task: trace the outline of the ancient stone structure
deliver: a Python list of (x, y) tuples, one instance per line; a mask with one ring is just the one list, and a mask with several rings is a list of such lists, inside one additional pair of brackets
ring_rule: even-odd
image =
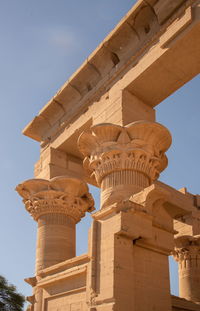
[(193, 301), (200, 302), (200, 288), (199, 284), (200, 264), (200, 235), (194, 236), (187, 236), (183, 235), (176, 239), (176, 243), (175, 254), (176, 258), (179, 263), (179, 274), (180, 294), (181, 296)]
[(75, 256), (75, 236), (75, 224), (80, 221), (85, 214), (86, 211), (92, 211), (94, 204), (92, 197), (88, 192), (88, 188), (86, 184), (78, 179), (66, 177), (56, 177), (50, 181), (39, 179), (35, 179), (29, 180), (17, 186), (16, 190), (23, 197), (26, 209), (38, 223), (38, 230), (36, 256), (36, 275), (40, 271), (46, 268), (73, 257)]
[(179, 288), (180, 296), (192, 301), (194, 301), (200, 304), (200, 277), (199, 279), (200, 271), (200, 196), (194, 196), (187, 192), (186, 188), (180, 189), (184, 194), (192, 199), (197, 208), (192, 210), (190, 214), (183, 216), (179, 218), (175, 221), (174, 226), (178, 233), (175, 236), (175, 243), (174, 258), (178, 261), (179, 267)]
[[(27, 298), (30, 304), (29, 310), (37, 311), (80, 311), (84, 310), (97, 311), (171, 311), (200, 310), (200, 196), (188, 193), (185, 188), (179, 191), (158, 181), (159, 175), (167, 166), (167, 158), (165, 154), (171, 144), (171, 134), (164, 126), (156, 122), (154, 107), (200, 72), (200, 2), (196, 0), (140, 0), (72, 77), (65, 84), (24, 130), (24, 134), (40, 142), (41, 146), (40, 158), (35, 167), (35, 178), (18, 185), (16, 189), (21, 196), (27, 210), (38, 224), (35, 276), (25, 279), (33, 288), (33, 295)], [(89, 248), (87, 254), (76, 256), (76, 225), (87, 212), (93, 212), (94, 203), (91, 195), (88, 191), (87, 183), (97, 186), (101, 192), (101, 204), (92, 215), (93, 220), (89, 235)], [(168, 257), (172, 253), (179, 264), (179, 275), (180, 297), (171, 296), (170, 291)]]

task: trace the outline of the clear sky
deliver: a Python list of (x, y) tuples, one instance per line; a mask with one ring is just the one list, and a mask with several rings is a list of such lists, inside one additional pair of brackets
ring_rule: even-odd
[[(21, 131), (24, 127), (38, 112), (42, 107), (104, 38), (131, 7), (135, 1), (131, 0), (76, 0), (72, 1), (66, 0), (0, 0), (0, 68), (1, 120), (0, 124), (1, 152), (0, 157), (1, 185), (0, 189), (1, 197), (0, 240), (1, 249), (0, 262), (0, 271), (9, 281), (13, 282), (24, 295), (31, 295), (31, 287), (23, 281), (23, 278), (32, 276), (34, 272), (36, 225), (24, 208), (20, 198), (14, 190), (16, 185), (22, 181), (33, 177), (33, 165), (39, 158), (39, 144), (22, 135)], [(171, 132), (173, 137), (173, 144), (168, 153), (169, 165), (161, 177), (162, 181), (178, 189), (185, 186), (194, 194), (199, 193), (199, 178), (200, 174), (199, 161), (200, 148), (199, 99), (200, 77), (197, 77), (167, 99), (157, 107), (157, 121), (165, 125)], [(87, 216), (78, 227), (77, 244), (77, 255), (87, 251), (87, 230), (91, 218)], [(177, 294), (177, 265), (171, 260), (171, 275), (172, 292)], [(94, 192), (97, 203), (98, 209), (98, 193)]]

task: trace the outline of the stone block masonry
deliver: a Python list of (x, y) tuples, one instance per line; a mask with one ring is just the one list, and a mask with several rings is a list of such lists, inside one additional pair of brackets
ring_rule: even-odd
[[(165, 154), (172, 142), (170, 131), (157, 122), (154, 107), (200, 72), (200, 0), (139, 0), (107, 37), (74, 74), (26, 127), (23, 133), (41, 144), (40, 157), (35, 166), (35, 179), (28, 180), (18, 185), (16, 189), (22, 197), (26, 209), (38, 224), (36, 254), (36, 265), (35, 276), (25, 279), (33, 288), (33, 295), (27, 298), (30, 304), (27, 310), (34, 311), (191, 311), (200, 311), (200, 196), (188, 193), (186, 188), (178, 190), (158, 181), (159, 176), (169, 163)], [(101, 192), (101, 204), (92, 215), (93, 222), (89, 231), (88, 253), (76, 257), (76, 224), (84, 217), (86, 212), (94, 212), (94, 200), (89, 192), (87, 183), (97, 186)], [(179, 265), (179, 279), (180, 297), (171, 296), (170, 291), (168, 257), (173, 254)]]

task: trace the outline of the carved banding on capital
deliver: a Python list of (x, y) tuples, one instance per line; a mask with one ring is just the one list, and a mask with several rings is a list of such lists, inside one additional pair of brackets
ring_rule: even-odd
[(33, 218), (37, 221), (40, 216), (53, 213), (64, 214), (70, 217), (77, 223), (84, 216), (86, 212), (90, 212), (94, 210), (94, 201), (91, 194), (89, 193), (87, 184), (79, 179), (64, 176), (62, 177), (56, 177), (51, 180), (37, 179), (31, 179), (24, 182), (16, 187), (16, 191), (22, 196), (26, 208)]
[(83, 132), (79, 138), (78, 143), (79, 149), (85, 157), (84, 162), (84, 167), (89, 173), (94, 175), (98, 184), (101, 185), (102, 180), (113, 172), (120, 171), (133, 171), (140, 172), (146, 176), (145, 184), (149, 185), (156, 179), (159, 177), (160, 172), (166, 168), (167, 164), (167, 158), (164, 152), (171, 146), (171, 136), (168, 130), (163, 126), (157, 123), (148, 121), (137, 121), (124, 127), (112, 124), (101, 124), (91, 127), (90, 131)]
[(191, 236), (185, 235), (174, 238), (176, 239), (175, 240), (175, 249), (173, 253), (174, 258), (179, 264), (179, 268), (181, 269), (188, 268), (191, 266), (196, 267), (200, 265), (200, 235)]

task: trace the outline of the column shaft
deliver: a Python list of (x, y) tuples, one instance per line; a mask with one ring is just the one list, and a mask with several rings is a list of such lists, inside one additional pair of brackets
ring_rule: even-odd
[[(196, 260), (195, 259), (191, 262), (179, 263), (179, 293), (180, 297), (185, 298), (185, 299), (200, 303), (200, 259)], [(189, 265), (193, 264), (192, 265), (192, 266)]]
[(75, 256), (75, 222), (64, 214), (47, 214), (41, 216), (38, 220), (37, 242), (36, 253), (36, 273), (41, 270), (48, 267), (68, 259)]
[(176, 261), (177, 259), (179, 266), (179, 293), (180, 297), (199, 303), (200, 303), (200, 235), (189, 236), (183, 235), (176, 237), (175, 242), (175, 250), (174, 255)]

